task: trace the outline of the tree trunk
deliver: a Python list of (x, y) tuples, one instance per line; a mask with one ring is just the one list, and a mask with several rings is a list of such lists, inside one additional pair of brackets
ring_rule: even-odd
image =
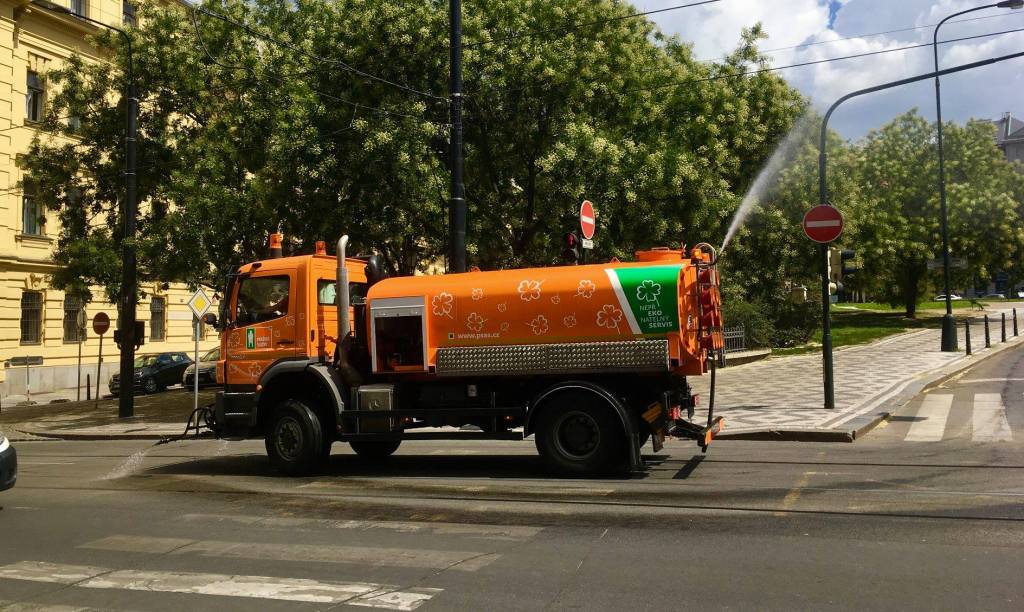
[(905, 314), (907, 318), (916, 318), (916, 306), (919, 294), (919, 284), (922, 274), (922, 266), (916, 262), (908, 262), (905, 267), (905, 278), (903, 292), (905, 307)]

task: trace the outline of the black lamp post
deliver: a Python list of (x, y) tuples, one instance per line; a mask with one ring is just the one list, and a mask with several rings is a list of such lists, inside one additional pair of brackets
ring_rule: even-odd
[(953, 18), (977, 11), (993, 8), (1002, 8), (1019, 9), (1024, 8), (1024, 0), (1007, 0), (961, 11), (948, 16), (939, 22), (935, 28), (933, 36), (933, 49), (934, 57), (937, 124), (937, 141), (939, 168), (939, 186), (944, 284), (944, 291), (946, 306), (946, 313), (943, 318), (941, 340), (941, 350), (945, 352), (954, 352), (958, 351), (956, 324), (952, 313), (950, 256), (946, 188), (944, 167), (943, 126), (941, 103), (941, 87), (939, 74), (938, 34), (942, 25)]
[[(840, 105), (852, 98), (917, 82), (945, 75), (985, 66), (1012, 59), (1024, 57), (1024, 51), (970, 63), (943, 70), (907, 78), (856, 91), (842, 97), (833, 104), (824, 115), (821, 127), (819, 149), (819, 202), (828, 202), (827, 177), (827, 146), (828, 124), (831, 117)], [(834, 408), (834, 391), (829, 313), (826, 294), (823, 300), (824, 304), (823, 321), (823, 356), (824, 400), (825, 408)], [(826, 249), (822, 254), (822, 282), (823, 290), (827, 295), (829, 282)]]
[(125, 199), (122, 211), (124, 222), (124, 233), (122, 241), (122, 252), (123, 264), (119, 311), (120, 368), (121, 391), (119, 395), (119, 418), (134, 416), (134, 397), (132, 383), (134, 379), (135, 335), (137, 296), (137, 273), (136, 254), (133, 242), (136, 232), (137, 201), (136, 154), (138, 103), (133, 67), (132, 43), (129, 35), (122, 29), (74, 12), (66, 7), (44, 0), (32, 0), (33, 5), (51, 12), (65, 14), (120, 34), (125, 41), (127, 61), (126, 89), (125, 182)]

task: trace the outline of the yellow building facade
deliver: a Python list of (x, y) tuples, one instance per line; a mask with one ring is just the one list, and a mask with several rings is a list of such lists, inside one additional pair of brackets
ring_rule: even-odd
[[(76, 324), (82, 306), (73, 298), (49, 286), (49, 276), (55, 268), (51, 255), (59, 232), (55, 215), (41, 213), (46, 207), (18, 187), (25, 177), (18, 163), (37, 132), (34, 125), (47, 105), (46, 73), (74, 53), (102, 62), (86, 39), (98, 27), (68, 15), (55, 14), (23, 0), (0, 0), (0, 363), (0, 396), (5, 398), (77, 387), (81, 352), (81, 385), (90, 374), (95, 389), (99, 339), (88, 324), (82, 338)], [(192, 293), (182, 285), (149, 282), (139, 286), (145, 297), (138, 305), (138, 318), (146, 324), (146, 342), (138, 354), (194, 350), (192, 315), (186, 303)], [(135, 18), (133, 9), (121, 0), (56, 0), (81, 15), (118, 27)], [(88, 322), (99, 312), (106, 312), (113, 323), (103, 342), (102, 383), (118, 368), (118, 351), (112, 339), (117, 317), (116, 305), (106, 302), (102, 289), (92, 288), (93, 301), (83, 308)], [(41, 357), (43, 362), (28, 369), (10, 363), (13, 357)], [(216, 333), (207, 327), (200, 345), (202, 352), (216, 346)]]

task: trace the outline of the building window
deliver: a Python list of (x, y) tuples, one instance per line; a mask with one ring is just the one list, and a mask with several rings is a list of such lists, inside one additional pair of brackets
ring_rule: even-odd
[(26, 191), (22, 197), (23, 227), (23, 234), (37, 236), (42, 236), (44, 232), (44, 216), (38, 198), (30, 187), (26, 187)]
[(21, 304), (21, 329), (20, 344), (40, 344), (41, 340), (43, 305), (42, 293), (36, 292), (26, 291), (22, 293)]
[(123, 24), (135, 27), (136, 23), (136, 8), (130, 3), (124, 0), (122, 2)]
[(86, 16), (86, 0), (70, 0), (70, 9), (74, 14), (82, 16)]
[(43, 115), (43, 102), (44, 90), (42, 81), (38, 73), (31, 70), (27, 72), (26, 92), (26, 117), (29, 121), (38, 122), (42, 121)]
[(159, 297), (153, 297), (150, 306), (150, 341), (165, 341), (166, 317), (166, 302), (165, 298)]
[(78, 343), (86, 340), (83, 300), (79, 297), (74, 295), (65, 295), (63, 309), (64, 307), (63, 326), (63, 341), (67, 343)]

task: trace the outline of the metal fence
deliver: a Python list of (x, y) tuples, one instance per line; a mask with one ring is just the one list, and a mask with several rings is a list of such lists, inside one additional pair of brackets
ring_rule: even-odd
[(723, 329), (725, 351), (727, 354), (746, 350), (745, 343), (745, 326), (738, 326), (736, 327), (727, 327)]

